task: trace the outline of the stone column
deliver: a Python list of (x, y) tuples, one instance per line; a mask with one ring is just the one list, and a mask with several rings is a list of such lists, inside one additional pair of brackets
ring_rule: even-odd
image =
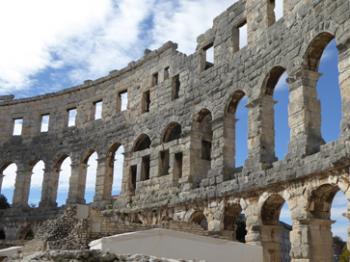
[(281, 238), (282, 226), (280, 225), (263, 225), (262, 227), (261, 234), (263, 250), (264, 261), (273, 262), (280, 262), (282, 258), (281, 253)]
[(311, 219), (310, 223), (311, 243), (311, 256), (314, 261), (325, 262), (333, 260), (333, 241), (331, 229), (332, 221), (328, 219)]
[(96, 187), (94, 200), (95, 202), (99, 201), (110, 200), (111, 198), (113, 179), (113, 168), (110, 163), (110, 158), (109, 158), (105, 156), (101, 156), (98, 160), (98, 165), (96, 175)]
[(204, 209), (204, 214), (207, 219), (208, 225), (208, 232), (212, 234), (220, 234), (221, 232), (224, 228), (224, 203), (223, 201), (217, 202), (218, 201), (213, 201), (209, 203), (208, 208)]
[(257, 196), (252, 198), (246, 199), (241, 201), (241, 205), (246, 218), (246, 226), (247, 234), (245, 238), (246, 244), (253, 245), (261, 245), (261, 222), (259, 208), (258, 204), (258, 200)]
[(67, 204), (85, 204), (85, 198), (84, 200), (85, 191), (86, 177), (87, 167), (87, 163), (81, 163), (79, 157), (72, 157), (71, 172), (69, 191), (68, 197)]
[(318, 72), (311, 71), (304, 69), (292, 73), (288, 79), (288, 83), (290, 88), (289, 99), (289, 118), (288, 120), (291, 133), (288, 156), (290, 157), (308, 155), (318, 151), (320, 147), (324, 142), (321, 136), (321, 122), (320, 103), (317, 97), (316, 85), (320, 75)]
[(18, 165), (17, 173), (16, 178), (14, 194), (13, 199), (13, 207), (16, 208), (23, 208), (28, 207), (28, 202), (30, 186), (30, 182), (32, 174), (32, 167), (29, 165)]
[(272, 163), (277, 160), (275, 156), (275, 146), (274, 139), (275, 135), (274, 126), (274, 107), (275, 102), (272, 96), (266, 95), (262, 97), (249, 103), (247, 106), (249, 109), (249, 118), (248, 125), (249, 123), (248, 148), (248, 159), (245, 166), (248, 168), (263, 168), (271, 166)]
[(309, 221), (305, 220), (293, 220), (292, 230), (290, 233), (291, 249), (291, 253), (290, 253), (292, 261), (293, 262), (311, 262), (311, 245), (310, 247), (311, 240), (311, 236), (309, 226)]
[(342, 114), (341, 135), (345, 138), (350, 138), (350, 92), (349, 88), (350, 84), (350, 44), (346, 45), (343, 45), (338, 48), (339, 52), (339, 60), (338, 64), (339, 72), (339, 81), (342, 103)]
[(44, 172), (43, 185), (40, 204), (39, 203), (39, 207), (48, 208), (57, 206), (56, 197), (57, 199), (58, 182), (60, 170), (59, 168), (55, 166), (51, 163), (46, 163)]

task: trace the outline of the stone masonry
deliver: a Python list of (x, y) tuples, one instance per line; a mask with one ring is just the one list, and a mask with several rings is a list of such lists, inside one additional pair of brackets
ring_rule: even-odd
[[(346, 0), (284, 0), (284, 18), (274, 21), (274, 0), (240, 0), (214, 19), (212, 28), (198, 37), (196, 52), (188, 56), (179, 52), (175, 43), (169, 42), (156, 50), (147, 50), (140, 60), (131, 62), (126, 68), (110, 72), (108, 76), (59, 92), (31, 98), (16, 99), (12, 96), (0, 97), (0, 173), (13, 162), (17, 165), (16, 182), (12, 208), (0, 212), (0, 229), (6, 236), (6, 241), (22, 240), (31, 231), (35, 233), (46, 220), (57, 217), (66, 207), (57, 208), (56, 200), (60, 166), (64, 158), (70, 156), (72, 167), (67, 205), (85, 204), (84, 198), (87, 161), (92, 152), (98, 152), (98, 165), (95, 198), (91, 206), (89, 225), (91, 235), (112, 233), (116, 224), (148, 226), (172, 225), (180, 230), (193, 230), (210, 235), (238, 240), (242, 237), (237, 222), (243, 212), (246, 224), (245, 242), (252, 245), (263, 245), (265, 261), (281, 261), (280, 239), (282, 229), (279, 220), (280, 209), (286, 201), (291, 212), (292, 222), (290, 259), (295, 262), (318, 261), (332, 261), (332, 242), (330, 210), (334, 195), (341, 190), (350, 200), (350, 2)], [(341, 133), (337, 141), (325, 144), (321, 134), (320, 102), (317, 97), (316, 85), (320, 75), (318, 68), (321, 56), (328, 43), (335, 38), (339, 54), (339, 82), (342, 104)], [(277, 81), (285, 71), (288, 75), (289, 97), (289, 126), (291, 130), (288, 155), (278, 162), (275, 155), (273, 94)], [(247, 97), (249, 114), (248, 157), (243, 167), (235, 166), (235, 129), (237, 104), (243, 97)], [(45, 162), (45, 170), (41, 202), (38, 208), (28, 207), (28, 197), (33, 166), (40, 160)], [(123, 171), (122, 194), (112, 198), (113, 165), (114, 153), (121, 145), (126, 150)], [(239, 27), (246, 23), (248, 30), (248, 46), (239, 49)], [(40, 133), (40, 118), (46, 114), (50, 115), (49, 132)], [(67, 127), (68, 116), (67, 110), (77, 109), (77, 118), (75, 127)], [(13, 136), (14, 119), (23, 119), (23, 127), (21, 136)], [(102, 118), (94, 121), (94, 108), (100, 100), (103, 104)], [(128, 110), (121, 111), (121, 95), (124, 91), (128, 93)], [(214, 63), (205, 60), (210, 49), (214, 48)], [(343, 213), (350, 219), (350, 207)]]

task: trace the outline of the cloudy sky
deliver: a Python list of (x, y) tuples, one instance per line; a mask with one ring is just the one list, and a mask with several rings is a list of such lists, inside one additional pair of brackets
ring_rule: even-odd
[[(213, 18), (232, 4), (235, 0), (73, 0), (0, 0), (0, 31), (2, 35), (0, 43), (0, 94), (14, 94), (18, 97), (27, 97), (59, 90), (79, 84), (88, 79), (94, 79), (106, 75), (109, 71), (122, 68), (131, 61), (141, 57), (145, 48), (156, 49), (169, 40), (179, 43), (179, 50), (187, 54), (192, 53), (196, 46), (196, 37), (211, 27)], [(317, 88), (322, 107), (322, 133), (327, 143), (334, 140), (339, 136), (340, 110), (340, 100), (338, 87), (337, 50), (333, 41), (324, 53), (320, 69), (323, 74)], [(287, 75), (282, 75), (273, 98), (278, 102), (275, 107), (276, 113), (276, 151), (279, 159), (283, 159), (287, 151), (289, 138), (288, 115), (288, 90), (286, 80)], [(246, 99), (240, 103), (237, 113), (237, 165), (243, 165), (247, 155), (247, 111), (245, 107)], [(347, 222), (341, 215), (346, 209), (345, 199), (340, 193), (334, 202), (332, 217), (337, 221), (332, 231), (345, 239)], [(44, 163), (39, 163), (33, 171), (32, 187), (29, 203), (37, 204), (40, 197)], [(67, 196), (68, 188), (70, 159), (66, 159), (62, 166), (58, 203), (63, 204)], [(89, 165), (86, 200), (90, 202), (93, 198), (97, 155), (92, 155)], [(6, 170), (2, 191), (11, 200), (16, 168), (13, 166)], [(118, 154), (116, 178), (113, 192), (117, 195), (120, 185), (122, 156)], [(288, 211), (286, 206), (281, 215), (282, 220), (290, 222)], [(282, 16), (282, 7), (278, 0), (277, 16)]]

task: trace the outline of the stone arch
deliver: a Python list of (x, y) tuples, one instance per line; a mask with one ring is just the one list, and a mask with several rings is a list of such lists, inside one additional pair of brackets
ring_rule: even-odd
[(142, 134), (138, 136), (138, 137), (134, 143), (133, 148), (133, 152), (141, 151), (147, 149), (149, 149), (151, 145), (151, 141), (148, 135), (146, 134)]
[(182, 132), (182, 128), (180, 124), (176, 122), (170, 122), (172, 123), (168, 124), (166, 128), (164, 129), (162, 137), (162, 143), (166, 143), (181, 138)]
[(208, 230), (208, 222), (206, 216), (205, 216), (203, 211), (194, 211), (189, 220), (190, 222), (198, 225), (204, 230)]
[(286, 76), (287, 72), (285, 68), (281, 66), (274, 66), (269, 72), (263, 81), (262, 92), (259, 103), (259, 109), (258, 119), (253, 119), (257, 122), (261, 121), (261, 126), (262, 130), (258, 132), (261, 137), (261, 142), (260, 147), (262, 155), (261, 161), (269, 165), (277, 160), (276, 153), (279, 153), (279, 155), (286, 154), (288, 149), (289, 134), (288, 129), (288, 89), (282, 82)]
[(236, 112), (239, 104), (246, 95), (244, 91), (240, 90), (236, 90), (232, 95), (229, 100), (226, 106), (224, 114), (224, 164), (225, 168), (232, 169), (236, 168), (236, 151), (237, 153), (236, 136), (237, 131), (236, 124)]
[[(280, 221), (280, 216), (282, 208), (286, 201), (281, 194), (273, 193), (269, 193), (267, 194), (263, 194), (259, 201), (260, 203), (261, 232), (261, 240), (263, 248), (264, 261), (281, 261), (285, 259), (289, 260), (290, 242), (289, 234), (292, 229), (290, 225), (285, 224)], [(280, 243), (284, 243), (284, 245), (289, 246), (286, 250)]]
[(225, 205), (224, 211), (223, 230), (224, 228), (223, 234), (230, 239), (234, 240), (245, 243), (245, 237), (247, 233), (246, 228), (245, 216), (242, 212), (243, 210), (240, 204), (238, 202), (236, 203), (230, 203)]
[(33, 207), (37, 207), (39, 205), (43, 191), (44, 176), (45, 166), (46, 166), (44, 161), (43, 160), (40, 160), (36, 161), (31, 164), (32, 170), (32, 171), (30, 179), (30, 185), (28, 201), (29, 206)]
[[(329, 182), (329, 181), (311, 189), (309, 197), (309, 211), (311, 215), (310, 222), (310, 228), (311, 246), (312, 258), (316, 261), (328, 261), (332, 260), (334, 251), (333, 248), (333, 234), (331, 228), (333, 221), (331, 217), (331, 211), (335, 196), (339, 192), (346, 193), (342, 189), (342, 182), (339, 181), (335, 182)], [(345, 214), (349, 206), (349, 199), (346, 207), (344, 211)], [(349, 248), (349, 233), (348, 235), (348, 250)]]
[(203, 108), (195, 115), (191, 135), (191, 156), (192, 162), (191, 175), (194, 179), (199, 181), (206, 176), (211, 167), (212, 151), (213, 130), (212, 125), (212, 116), (211, 112), (207, 109)]
[(15, 162), (7, 161), (6, 161), (0, 169), (0, 194), (4, 195), (7, 199), (10, 204), (12, 204), (15, 196), (14, 197), (16, 183), (18, 166)]
[[(341, 108), (346, 101), (342, 101), (342, 94), (346, 90), (341, 90), (340, 79), (340, 73), (338, 69), (339, 65), (339, 60), (336, 65), (327, 66), (327, 69), (323, 69), (324, 75), (320, 74), (320, 67), (322, 59), (326, 49), (334, 44), (336, 52), (339, 53), (339, 50), (335, 42), (335, 34), (328, 31), (324, 31), (316, 34), (309, 43), (303, 55), (302, 72), (303, 84), (309, 88), (309, 92), (306, 95), (315, 101), (307, 107), (311, 107), (314, 114), (312, 117), (312, 123), (313, 132), (318, 136), (319, 144), (331, 141), (338, 138), (340, 131), (342, 109)], [(329, 123), (337, 127), (338, 133), (330, 135), (328, 131)], [(329, 109), (334, 110), (330, 116), (328, 115)], [(329, 106), (331, 99), (337, 102), (332, 101), (332, 106)], [(337, 54), (336, 60), (340, 56)], [(335, 119), (336, 119), (338, 123), (334, 123)], [(336, 74), (332, 72), (336, 70)], [(333, 90), (330, 92), (327, 90)]]
[(82, 185), (84, 185), (82, 189), (85, 203), (92, 203), (96, 194), (97, 177), (98, 163), (99, 155), (97, 151), (92, 149), (89, 149), (83, 156), (82, 161), (83, 167), (82, 178), (81, 176), (82, 181)]
[(68, 196), (70, 188), (70, 179), (72, 171), (72, 162), (71, 158), (69, 154), (64, 153), (59, 156), (55, 162), (53, 169), (53, 172), (54, 176), (52, 182), (53, 198), (56, 201), (57, 205), (64, 205), (68, 199)]
[(119, 143), (114, 143), (110, 148), (107, 155), (107, 166), (106, 175), (104, 183), (104, 187), (106, 188), (106, 198), (109, 199), (111, 195), (117, 195), (121, 194), (122, 188), (122, 181), (124, 173), (124, 155), (125, 151), (124, 146)]

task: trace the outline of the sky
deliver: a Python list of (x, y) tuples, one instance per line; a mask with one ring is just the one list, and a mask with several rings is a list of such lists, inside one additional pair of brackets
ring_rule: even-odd
[[(88, 79), (94, 79), (106, 75), (109, 71), (124, 68), (130, 61), (141, 58), (145, 48), (156, 49), (169, 40), (178, 43), (180, 51), (189, 54), (195, 52), (197, 36), (205, 32), (212, 24), (212, 20), (235, 1), (230, 0), (73, 0), (10, 0), (0, 2), (0, 30), (2, 37), (0, 44), (0, 95), (13, 94), (18, 98), (32, 96), (60, 90), (79, 84)], [(323, 73), (318, 83), (317, 89), (322, 111), (322, 134), (326, 142), (334, 141), (338, 136), (341, 116), (339, 87), (338, 89), (337, 50), (334, 40), (324, 52), (319, 71)], [(289, 136), (288, 117), (288, 87), (286, 83), (287, 74), (283, 74), (275, 89), (274, 98), (277, 102), (275, 106), (276, 155), (279, 159), (283, 159), (288, 149)], [(237, 110), (236, 143), (237, 150), (236, 159), (236, 166), (243, 165), (247, 155), (247, 118), (248, 112), (246, 106), (247, 100), (243, 98)], [(346, 209), (346, 199), (339, 193), (334, 200), (332, 216), (337, 222), (333, 227), (333, 232), (345, 239), (347, 223), (341, 215)], [(41, 162), (34, 167), (29, 203), (35, 205), (39, 202), (45, 163)], [(93, 154), (88, 161), (87, 183), (85, 197), (87, 202), (92, 202), (94, 195), (98, 154)], [(64, 204), (68, 194), (68, 185), (70, 174), (70, 160), (68, 157), (62, 164), (59, 183), (58, 205)], [(13, 164), (4, 173), (5, 177), (1, 191), (11, 200), (16, 168)], [(117, 153), (113, 189), (114, 196), (120, 193), (123, 155), (121, 150)], [(287, 206), (283, 207), (280, 219), (290, 223)], [(278, 18), (282, 17), (282, 5), (277, 1), (276, 13)], [(45, 119), (44, 126), (46, 130), (49, 119)]]

